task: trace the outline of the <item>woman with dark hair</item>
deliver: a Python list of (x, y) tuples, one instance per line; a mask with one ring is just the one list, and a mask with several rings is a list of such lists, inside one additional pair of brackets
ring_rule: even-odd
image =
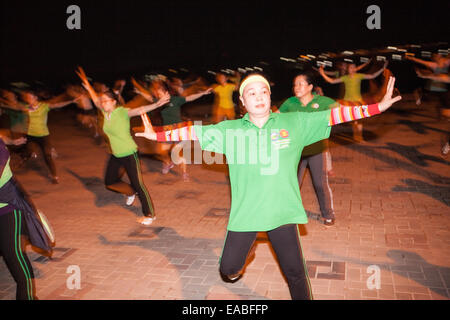
[(53, 159), (51, 142), (50, 141), (50, 134), (47, 123), (48, 119), (48, 114), (50, 110), (63, 107), (72, 103), (77, 99), (72, 99), (60, 102), (54, 102), (63, 99), (65, 94), (63, 94), (46, 101), (39, 100), (37, 94), (30, 90), (26, 90), (21, 93), (24, 104), (18, 102), (14, 107), (16, 110), (20, 110), (26, 114), (28, 120), (26, 132), (27, 144), (30, 156), (34, 159), (37, 155), (32, 148), (35, 143), (41, 150), (48, 168), (49, 168), (51, 181), (55, 184), (59, 183), (59, 179), (57, 175), (56, 166)]
[[(94, 103), (103, 115), (103, 130), (108, 138), (111, 151), (111, 154), (107, 164), (105, 176), (105, 184), (107, 189), (123, 194), (127, 196), (126, 205), (132, 205), (137, 194), (140, 200), (144, 217), (138, 220), (142, 225), (150, 225), (155, 218), (155, 214), (151, 199), (143, 180), (137, 150), (137, 146), (130, 133), (130, 118), (136, 116), (140, 116), (167, 103), (169, 99), (168, 95), (163, 96), (155, 103), (131, 109), (126, 108), (118, 104), (119, 98), (112, 90), (107, 90), (99, 94), (91, 86), (83, 70), (80, 67), (77, 73), (82, 80), (82, 84), (89, 94)], [(120, 168), (124, 168), (130, 180), (131, 185), (121, 180), (120, 172)]]
[[(301, 187), (305, 172), (307, 167), (309, 167), (313, 185), (319, 202), (322, 217), (326, 226), (330, 226), (334, 224), (335, 220), (332, 192), (328, 182), (328, 171), (326, 167), (326, 152), (328, 148), (328, 138), (307, 146), (303, 149), (298, 174), (300, 188)], [(293, 90), (294, 96), (288, 99), (280, 106), (279, 111), (283, 113), (286, 112), (317, 112), (331, 109), (340, 106), (337, 102), (330, 98), (312, 93), (316, 84), (316, 79), (314, 74), (310, 72), (301, 72), (295, 77), (293, 83)]]
[(135, 134), (151, 140), (163, 141), (198, 140), (203, 150), (225, 154), (228, 164), (231, 187), (231, 208), (226, 237), (220, 261), (220, 272), (224, 279), (234, 282), (240, 278), (248, 255), (256, 239), (258, 232), (266, 232), (275, 252), (283, 272), (286, 277), (292, 299), (312, 299), (312, 294), (301, 246), (298, 225), (307, 223), (308, 219), (302, 204), (298, 185), (297, 170), (302, 150), (305, 146), (326, 138), (330, 135), (332, 125), (372, 116), (384, 111), (402, 97), (392, 98), (394, 79), (390, 81), (387, 94), (379, 104), (355, 107), (340, 106), (332, 110), (307, 113), (296, 112), (289, 114), (271, 112), (271, 94), (269, 82), (264, 76), (252, 74), (243, 79), (239, 89), (240, 100), (248, 112), (242, 119), (223, 121), (217, 124), (204, 126), (197, 125), (175, 129), (167, 132), (155, 132), (145, 123), (145, 132)]

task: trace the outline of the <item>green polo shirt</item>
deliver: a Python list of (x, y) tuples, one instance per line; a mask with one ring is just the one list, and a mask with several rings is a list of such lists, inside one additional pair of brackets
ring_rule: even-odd
[(162, 125), (168, 125), (172, 124), (181, 123), (182, 122), (181, 113), (181, 106), (186, 103), (186, 99), (184, 97), (180, 96), (171, 96), (170, 101), (170, 102), (160, 108), (161, 115), (162, 119)]
[(269, 231), (286, 224), (305, 224), (308, 220), (301, 200), (297, 175), (297, 169), (303, 147), (328, 137), (332, 128), (328, 126), (331, 111), (318, 112), (303, 114), (297, 113), (287, 114), (271, 113), (269, 119), (262, 128), (256, 127), (249, 119), (248, 113), (242, 119), (225, 121), (214, 125), (200, 126), (193, 126), (202, 149), (208, 151), (225, 154), (229, 168), (232, 200), (228, 227), (229, 231)]
[(47, 124), (48, 117), (48, 113), (50, 110), (50, 106), (45, 103), (39, 103), (37, 108), (34, 110), (28, 108), (28, 122), (29, 120), (28, 126), (27, 135), (37, 137), (41, 137), (49, 135), (49, 132)]
[[(315, 94), (314, 94), (312, 100), (305, 106), (298, 98), (294, 96), (289, 98), (280, 106), (279, 111), (284, 113), (285, 112), (314, 112), (328, 110), (339, 106), (337, 102), (331, 98)], [(327, 140), (321, 140), (304, 148), (302, 155), (305, 156), (314, 155), (323, 152), (327, 147)]]
[(102, 111), (104, 116), (103, 130), (107, 136), (109, 140), (112, 153), (115, 157), (123, 157), (131, 155), (137, 151), (137, 146), (131, 135), (130, 130), (130, 119), (128, 115), (128, 110), (121, 106), (119, 106), (111, 112), (109, 118), (106, 113)]

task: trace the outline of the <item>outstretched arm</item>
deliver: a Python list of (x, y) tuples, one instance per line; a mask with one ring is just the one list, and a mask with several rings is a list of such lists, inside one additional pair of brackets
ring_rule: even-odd
[(139, 137), (143, 137), (147, 139), (162, 142), (174, 141), (193, 140), (198, 140), (193, 126), (187, 126), (171, 130), (164, 131), (156, 133), (153, 129), (146, 116), (142, 116), (143, 123), (145, 128), (144, 132), (136, 133), (135, 136)]
[(335, 84), (343, 82), (341, 78), (332, 78), (326, 75), (324, 71), (323, 67), (322, 65), (319, 69), (319, 73), (324, 79), (326, 81), (332, 84)]
[(155, 103), (149, 105), (145, 105), (137, 108), (129, 109), (128, 112), (128, 117), (132, 117), (144, 114), (157, 108), (166, 104), (170, 101), (170, 94), (167, 93), (167, 94), (160, 99)]
[(329, 124), (329, 126), (336, 125), (341, 123), (348, 122), (364, 118), (370, 117), (385, 111), (397, 101), (401, 100), (401, 96), (392, 97), (394, 89), (395, 78), (390, 76), (385, 96), (383, 98), (380, 103), (376, 104), (361, 106), (340, 106), (331, 110), (331, 114)]
[(407, 55), (406, 54), (405, 58), (414, 62), (417, 63), (421, 64), (429, 68), (434, 70), (437, 66), (437, 63), (430, 61), (428, 61), (420, 59)]
[(51, 109), (64, 107), (74, 102), (79, 99), (80, 99), (80, 96), (76, 97), (75, 99), (67, 100), (59, 102), (54, 102), (52, 101), (57, 101), (61, 99), (61, 98), (65, 96), (65, 94), (62, 94), (58, 96), (46, 101), (43, 102), (47, 104), (48, 104)]
[(450, 83), (450, 78), (449, 74), (426, 74), (419, 70), (416, 70), (416, 73), (420, 78), (429, 79), (440, 82), (446, 83)]
[(9, 137), (0, 133), (0, 139), (7, 145), (20, 145), (25, 144), (27, 140), (25, 137), (21, 137), (16, 139), (9, 138)]
[(187, 102), (193, 101), (203, 96), (204, 95), (209, 94), (211, 93), (213, 89), (212, 88), (208, 88), (208, 89), (198, 93), (190, 95), (186, 97), (185, 98)]
[(7, 100), (0, 97), (0, 106), (3, 108), (5, 108), (20, 111), (26, 111), (27, 109), (27, 105), (24, 104), (17, 101), (18, 102), (12, 102)]

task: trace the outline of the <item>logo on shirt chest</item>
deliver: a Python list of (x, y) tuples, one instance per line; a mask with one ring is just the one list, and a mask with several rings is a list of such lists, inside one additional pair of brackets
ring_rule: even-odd
[(273, 145), (276, 149), (281, 149), (288, 148), (290, 144), (291, 139), (289, 137), (289, 131), (285, 129), (281, 129), (280, 131), (276, 132), (272, 132), (271, 136), (271, 140)]

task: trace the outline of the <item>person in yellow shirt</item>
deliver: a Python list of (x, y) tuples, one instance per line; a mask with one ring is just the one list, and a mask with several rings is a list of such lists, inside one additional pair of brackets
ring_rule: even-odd
[[(345, 95), (341, 104), (346, 105), (360, 105), (365, 104), (361, 95), (361, 80), (367, 80), (374, 79), (380, 75), (385, 69), (387, 67), (388, 61), (386, 60), (382, 68), (375, 73), (369, 74), (358, 73), (356, 64), (352, 63), (347, 65), (347, 74), (342, 76), (338, 78), (332, 78), (326, 75), (322, 66), (319, 70), (320, 75), (324, 78), (325, 81), (332, 84), (343, 83), (345, 87)], [(359, 121), (352, 122), (353, 132), (353, 137), (355, 141), (360, 142), (364, 142), (362, 133), (363, 131), (363, 124)]]
[(220, 72), (216, 74), (216, 79), (217, 83), (212, 86), (213, 91), (215, 95), (214, 103), (213, 108), (213, 115), (212, 119), (213, 123), (217, 123), (221, 121), (226, 119), (231, 120), (235, 119), (235, 109), (233, 99), (233, 92), (238, 90), (238, 84), (240, 80), (240, 76), (237, 72), (235, 79), (229, 79), (234, 81), (232, 82), (228, 82), (228, 77), (224, 73)]

